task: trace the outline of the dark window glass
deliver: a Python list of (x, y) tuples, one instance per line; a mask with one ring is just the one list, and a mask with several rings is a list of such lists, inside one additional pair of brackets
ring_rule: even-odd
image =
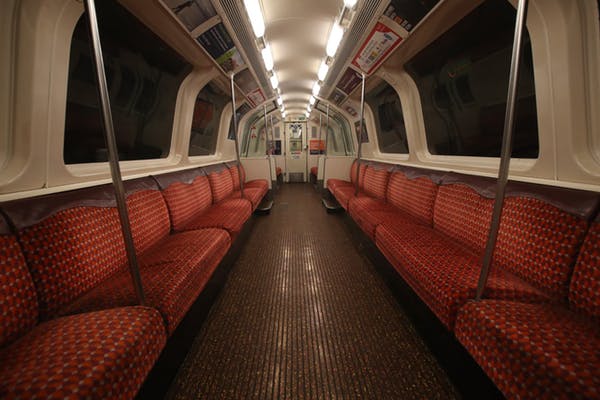
[(189, 151), (189, 156), (198, 156), (214, 154), (218, 137), (218, 131), (221, 114), (230, 99), (216, 84), (210, 82), (200, 91), (196, 99), (193, 116), (190, 140)]
[(375, 118), (375, 122), (380, 151), (383, 153), (408, 153), (408, 145), (406, 131), (400, 99), (394, 88), (384, 81), (383, 83), (368, 93), (366, 97), (367, 102), (371, 108)]
[[(191, 71), (191, 66), (127, 11), (113, 1), (97, 1), (97, 11), (112, 112), (120, 160), (132, 160), (162, 158), (167, 157), (170, 149), (173, 119), (177, 93), (182, 80)], [(105, 140), (102, 128), (97, 88), (89, 39), (86, 17), (82, 16), (76, 25), (71, 45), (64, 142), (64, 160), (66, 164), (72, 164), (107, 161), (107, 154)]]
[[(499, 157), (501, 148), (516, 10), (505, 0), (488, 0), (463, 19), (455, 26), (414, 57), (405, 67), (416, 83), (420, 93), (428, 148), (431, 154), (444, 155)], [(519, 84), (516, 117), (516, 129), (514, 135), (512, 156), (519, 158), (537, 158), (539, 153), (537, 118), (532, 55), (529, 35), (525, 34)]]

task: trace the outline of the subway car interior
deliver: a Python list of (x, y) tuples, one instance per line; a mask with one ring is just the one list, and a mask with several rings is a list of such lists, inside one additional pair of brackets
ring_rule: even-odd
[(600, 0), (1, 0), (0, 9), (0, 399), (600, 399)]

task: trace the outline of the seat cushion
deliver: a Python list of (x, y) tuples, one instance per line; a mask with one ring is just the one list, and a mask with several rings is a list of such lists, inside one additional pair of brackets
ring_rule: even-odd
[[(263, 187), (253, 187), (247, 188), (244, 185), (244, 198), (248, 200), (252, 203), (252, 210), (255, 210), (258, 206), (267, 192)], [(240, 198), (240, 191), (238, 190), (233, 193), (231, 197), (234, 198)]]
[(582, 314), (578, 314), (562, 306), (542, 304), (530, 304), (493, 300), (485, 300), (478, 302), (470, 302), (461, 309), (458, 315), (455, 332), (458, 339), (466, 348), (507, 398), (581, 398), (600, 399), (600, 331), (598, 322)]
[(339, 187), (354, 187), (354, 184), (353, 184), (349, 181), (333, 178), (331, 178), (327, 180), (327, 187), (330, 191), (333, 194), (335, 190)]
[[(173, 332), (191, 305), (195, 301), (230, 246), (229, 234), (221, 229), (204, 229), (170, 235), (157, 245), (138, 257), (141, 278), (146, 298), (146, 304), (159, 310), (166, 322), (169, 335)], [(133, 305), (137, 303), (129, 270), (123, 270), (118, 273), (62, 309), (62, 314), (65, 315), (98, 310), (121, 306)]]
[(0, 350), (0, 397), (5, 398), (26, 398), (55, 399), (78, 398), (117, 398), (124, 399), (133, 398), (164, 347), (166, 335), (160, 314), (154, 309), (136, 306), (102, 311), (59, 318), (41, 324), (9, 346)]
[(268, 181), (265, 179), (256, 179), (244, 183), (244, 189), (250, 189), (250, 188), (254, 189), (258, 189), (263, 190), (265, 194), (268, 191), (269, 187)]
[(202, 214), (211, 206), (213, 201), (211, 188), (207, 176), (196, 176), (191, 183), (178, 182), (172, 183), (162, 192), (167, 204), (173, 229), (177, 231), (182, 229), (183, 226), (196, 216)]
[(407, 220), (410, 224), (418, 221), (409, 215), (400, 211), (397, 208), (382, 200), (366, 196), (360, 196), (358, 197), (352, 197), (349, 202), (348, 211), (353, 219), (361, 228), (364, 232), (374, 240), (375, 238), (375, 230), (376, 226), (386, 221), (393, 221), (394, 225), (402, 224)]
[(591, 226), (581, 249), (571, 280), (569, 295), (569, 301), (572, 306), (596, 318), (600, 318), (600, 214)]
[(280, 167), (276, 167), (276, 175), (278, 176), (282, 174), (282, 168)]
[(316, 166), (314, 166), (310, 168), (310, 174), (314, 175), (316, 178), (318, 174), (318, 167)]
[[(452, 330), (458, 309), (475, 295), (481, 268), (481, 257), (459, 244), (453, 239), (426, 226), (417, 224), (396, 226), (391, 222), (385, 222), (376, 227), (376, 245), (404, 279), (447, 327)], [(507, 271), (492, 266), (484, 295), (487, 298), (509, 299), (530, 302), (550, 302), (548, 295)]]
[[(355, 185), (349, 186), (339, 186), (332, 192), (334, 196), (340, 205), (346, 210), (348, 210), (349, 202), (355, 195)], [(361, 195), (359, 192), (359, 196)]]
[(205, 212), (192, 220), (181, 229), (184, 230), (192, 230), (208, 228), (219, 228), (227, 230), (233, 240), (241, 230), (244, 224), (250, 217), (252, 213), (252, 205), (249, 200), (240, 198), (230, 198), (219, 203), (215, 204)]

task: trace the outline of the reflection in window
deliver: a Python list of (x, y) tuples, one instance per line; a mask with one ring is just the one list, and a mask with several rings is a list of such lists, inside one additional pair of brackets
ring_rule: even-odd
[[(405, 67), (414, 80), (420, 93), (428, 147), (430, 154), (441, 155), (499, 157), (501, 148), (516, 10), (506, 0), (488, 0), (413, 58)], [(525, 34), (519, 85), (513, 151), (512, 156), (520, 158), (537, 158), (539, 149), (535, 90), (531, 47), (529, 35)]]
[(369, 105), (374, 115), (379, 148), (382, 153), (397, 153), (408, 154), (408, 145), (406, 131), (402, 109), (399, 97), (394, 88), (387, 83), (384, 82), (377, 87), (369, 92), (366, 97), (366, 101)]
[(189, 156), (198, 156), (214, 154), (218, 137), (218, 130), (221, 115), (226, 105), (231, 99), (220, 89), (214, 83), (210, 82), (200, 91), (196, 99), (192, 122), (189, 151)]
[[(127, 11), (113, 1), (106, 0), (97, 3), (97, 11), (115, 132), (120, 160), (154, 159), (167, 157), (170, 149), (173, 120), (177, 93), (182, 81), (192, 67)], [(81, 16), (75, 28), (71, 45), (67, 97), (63, 162), (71, 164), (107, 161), (107, 152), (101, 118), (96, 81), (85, 16)]]

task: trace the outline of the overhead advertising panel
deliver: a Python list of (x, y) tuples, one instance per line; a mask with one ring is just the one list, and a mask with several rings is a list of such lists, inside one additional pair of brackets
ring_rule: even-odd
[(330, 99), (334, 104), (339, 105), (345, 100), (346, 96), (344, 93), (336, 89), (337, 90), (334, 90), (330, 96)]
[(196, 0), (192, 1), (180, 0), (164, 0), (167, 5), (184, 25), (191, 31), (217, 14), (209, 0)]
[(348, 95), (361, 83), (362, 79), (362, 75), (358, 72), (351, 68), (347, 68), (346, 70), (337, 84), (336, 87), (343, 92)]
[(241, 55), (235, 46), (233, 41), (222, 23), (219, 23), (200, 35), (197, 40), (217, 62), (222, 67), (225, 72), (236, 70), (245, 65)]
[(235, 84), (246, 94), (252, 92), (259, 87), (257, 83), (256, 83), (252, 74), (249, 69), (244, 69), (244, 70), (236, 74), (234, 78)]
[(405, 29), (406, 31), (410, 32), (423, 18), (440, 0), (392, 0), (384, 14), (385, 15), (393, 20)]
[(262, 103), (266, 100), (265, 96), (260, 88), (258, 88), (247, 94), (247, 97), (254, 106), (256, 106)]
[(381, 63), (389, 53), (395, 49), (400, 43), (402, 39), (399, 34), (395, 33), (392, 29), (380, 22), (378, 22), (371, 32), (367, 39), (351, 63), (367, 74), (371, 74)]

